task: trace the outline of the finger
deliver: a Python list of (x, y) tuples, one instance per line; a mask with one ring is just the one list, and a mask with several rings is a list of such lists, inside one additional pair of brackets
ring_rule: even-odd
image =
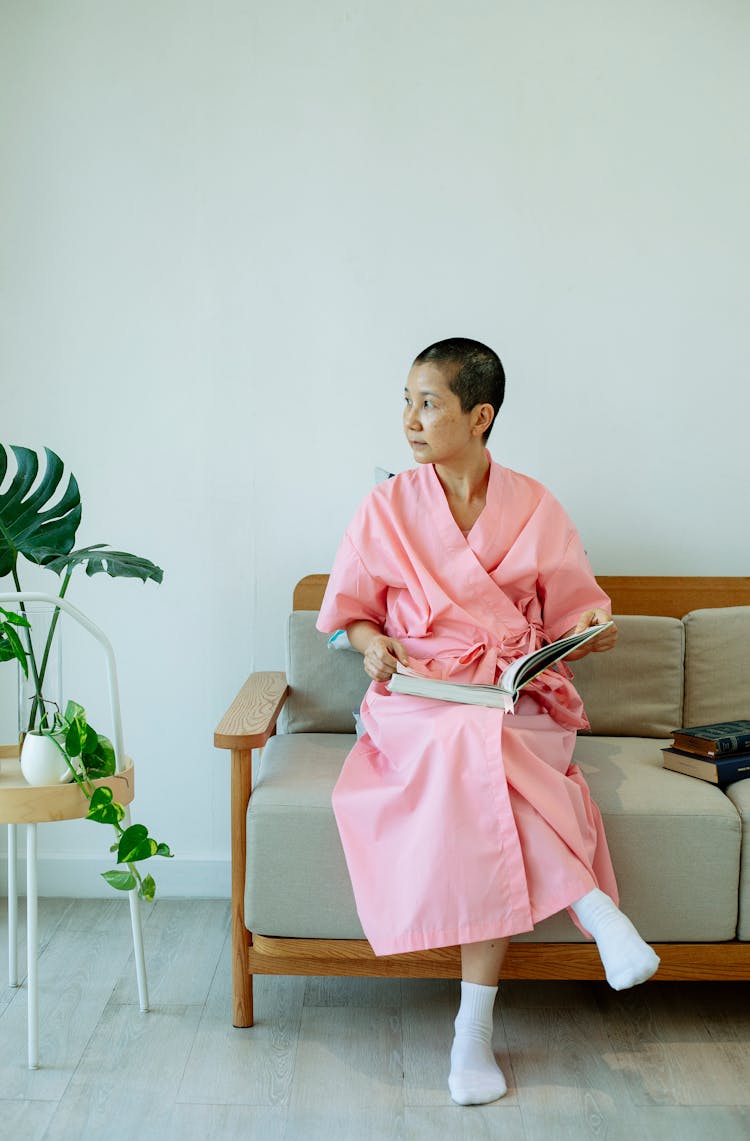
[(574, 633), (580, 633), (589, 628), (595, 615), (595, 610), (588, 610), (581, 615), (575, 629)]
[(402, 644), (394, 639), (392, 646), (392, 650), (399, 662), (403, 665), (408, 666), (409, 662), (408, 656)]
[(608, 630), (605, 634), (594, 640), (593, 650), (599, 652), (610, 650), (616, 645), (617, 637), (617, 631), (616, 627)]

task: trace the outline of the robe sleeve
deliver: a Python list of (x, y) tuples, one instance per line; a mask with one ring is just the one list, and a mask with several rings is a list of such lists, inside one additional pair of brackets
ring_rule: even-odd
[(344, 629), (357, 620), (371, 621), (382, 627), (386, 618), (387, 585), (368, 570), (347, 532), (344, 538), (335, 559), (316, 625), (321, 632), (332, 633), (339, 629)]
[(539, 595), (542, 601), (542, 619), (545, 632), (552, 642), (574, 627), (585, 610), (599, 608), (611, 610), (610, 599), (597, 583), (577, 531), (572, 530), (562, 557), (550, 574), (540, 576), (538, 584)]

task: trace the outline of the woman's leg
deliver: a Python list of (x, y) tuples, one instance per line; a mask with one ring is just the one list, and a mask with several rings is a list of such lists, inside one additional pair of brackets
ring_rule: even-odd
[(482, 985), (497, 986), (501, 968), (510, 940), (505, 938), (465, 944), (461, 946), (462, 977), (464, 981)]
[(493, 1010), (499, 974), (510, 939), (497, 939), (462, 945), (461, 950), (462, 964), (461, 1005), (455, 1021), (455, 1035), (451, 1053), (451, 1069), (449, 1079), (449, 1087), (453, 1100), (462, 1105), (489, 1103), (503, 1096), (507, 1089), (505, 1079), (495, 1060), (492, 1050)]

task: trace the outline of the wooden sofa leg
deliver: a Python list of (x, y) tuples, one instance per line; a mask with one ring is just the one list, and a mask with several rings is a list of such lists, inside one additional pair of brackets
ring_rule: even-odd
[(252, 977), (249, 971), (249, 949), (251, 937), (245, 925), (245, 909), (244, 904), (246, 860), (246, 814), (252, 786), (252, 750), (232, 750), (232, 775), (231, 816), (232, 852), (231, 876), (232, 882), (232, 906), (231, 910), (232, 940), (233, 1026), (238, 1027), (251, 1027), (253, 1023), (253, 1008)]
[(253, 977), (249, 970), (248, 957), (250, 938), (249, 934), (244, 928), (244, 922), (239, 931), (235, 931), (235, 924), (233, 921), (232, 947), (233, 1026), (239, 1028), (245, 1028), (254, 1026), (253, 995)]

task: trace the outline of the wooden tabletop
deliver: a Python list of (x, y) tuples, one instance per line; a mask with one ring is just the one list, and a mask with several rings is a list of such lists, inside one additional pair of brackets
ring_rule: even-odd
[[(32, 786), (27, 783), (21, 771), (17, 747), (3, 746), (0, 750), (0, 824), (21, 823), (37, 823), (84, 818), (88, 811), (88, 799), (74, 782), (50, 786)], [(130, 804), (134, 795), (134, 766), (131, 758), (126, 758), (126, 767), (113, 776), (92, 782), (94, 786), (107, 785), (112, 788), (114, 799), (124, 805)]]

